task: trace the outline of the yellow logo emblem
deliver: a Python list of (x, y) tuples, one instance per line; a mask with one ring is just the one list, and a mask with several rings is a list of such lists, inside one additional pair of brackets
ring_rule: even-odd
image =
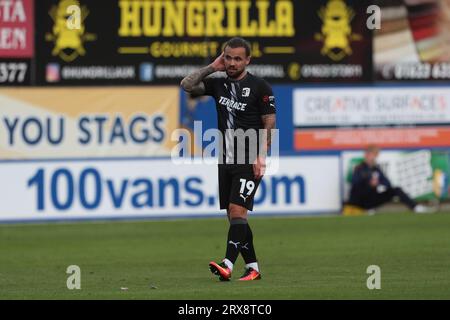
[(321, 54), (328, 57), (334, 61), (339, 61), (352, 54), (351, 43), (353, 41), (361, 40), (362, 36), (358, 34), (352, 34), (351, 22), (355, 14), (352, 8), (346, 5), (345, 0), (329, 0), (326, 7), (321, 7), (318, 13), (319, 16), (323, 22), (323, 25), (320, 33), (315, 34), (315, 40), (324, 42), (321, 50)]
[(289, 77), (293, 80), (299, 80), (301, 76), (301, 68), (300, 64), (293, 62), (295, 63), (291, 63), (288, 67), (288, 73)]
[[(93, 41), (96, 39), (96, 35), (85, 32), (84, 22), (89, 14), (89, 10), (84, 6), (80, 8), (80, 3), (78, 0), (60, 0), (59, 4), (54, 6), (50, 9), (49, 14), (54, 22), (52, 33), (47, 33), (45, 37), (46, 41), (50, 42), (54, 42), (54, 47), (52, 51), (52, 56), (59, 56), (64, 62), (71, 62), (80, 56), (84, 56), (86, 53), (84, 46), (85, 41)], [(80, 9), (80, 20), (77, 28), (71, 28), (68, 22), (70, 18), (70, 8), (73, 8), (74, 6)]]

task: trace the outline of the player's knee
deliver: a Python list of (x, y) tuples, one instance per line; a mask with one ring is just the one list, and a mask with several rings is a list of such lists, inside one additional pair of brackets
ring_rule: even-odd
[(229, 219), (238, 219), (236, 218), (246, 219), (247, 217), (247, 209), (238, 205), (232, 204), (230, 204), (229, 207), (228, 211), (229, 215)]

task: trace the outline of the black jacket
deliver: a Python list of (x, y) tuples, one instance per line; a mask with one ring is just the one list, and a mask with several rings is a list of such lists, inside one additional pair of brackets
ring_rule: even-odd
[(384, 185), (387, 189), (391, 188), (391, 184), (388, 178), (384, 174), (378, 165), (371, 167), (365, 162), (363, 162), (356, 166), (354, 170), (352, 178), (351, 185), (350, 195), (348, 203), (351, 204), (361, 206), (369, 198), (377, 194), (377, 188), (370, 185), (370, 181), (373, 175), (378, 174), (379, 184)]

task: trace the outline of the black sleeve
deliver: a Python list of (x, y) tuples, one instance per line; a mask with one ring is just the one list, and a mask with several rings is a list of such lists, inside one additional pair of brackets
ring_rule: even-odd
[(213, 96), (215, 95), (215, 91), (216, 85), (218, 78), (208, 77), (202, 80), (202, 83), (203, 81), (205, 87), (205, 91), (204, 95), (207, 96)]
[(367, 198), (373, 191), (369, 184), (369, 176), (366, 169), (361, 165), (357, 165), (354, 169), (351, 182), (351, 188), (350, 193), (349, 204), (360, 206), (364, 205), (365, 198)]
[(359, 165), (355, 167), (352, 178), (352, 182), (351, 183), (353, 187), (362, 188), (362, 189), (366, 188), (370, 188), (370, 176), (367, 171), (362, 165)]
[(258, 97), (259, 101), (258, 102), (258, 107), (261, 114), (263, 115), (276, 113), (275, 97), (274, 97), (272, 88), (271, 87), (266, 81), (262, 81), (260, 85), (260, 93)]

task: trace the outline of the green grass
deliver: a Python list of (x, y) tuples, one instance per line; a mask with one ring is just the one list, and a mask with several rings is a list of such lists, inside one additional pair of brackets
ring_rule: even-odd
[[(221, 283), (209, 272), (208, 262), (213, 259), (218, 260), (223, 257), (228, 226), (225, 219), (205, 219), (189, 220), (26, 225), (0, 225), (0, 299), (450, 299), (450, 213), (428, 215), (400, 214), (396, 213), (359, 217), (283, 218), (251, 218), (250, 222), (255, 236), (255, 244), (264, 280), (242, 283), (235, 281)], [(81, 290), (68, 290), (66, 268), (70, 265), (78, 265), (81, 269)], [(378, 265), (381, 269), (381, 290), (368, 290), (366, 268), (370, 265)], [(241, 256), (236, 266), (235, 278), (244, 271)]]

